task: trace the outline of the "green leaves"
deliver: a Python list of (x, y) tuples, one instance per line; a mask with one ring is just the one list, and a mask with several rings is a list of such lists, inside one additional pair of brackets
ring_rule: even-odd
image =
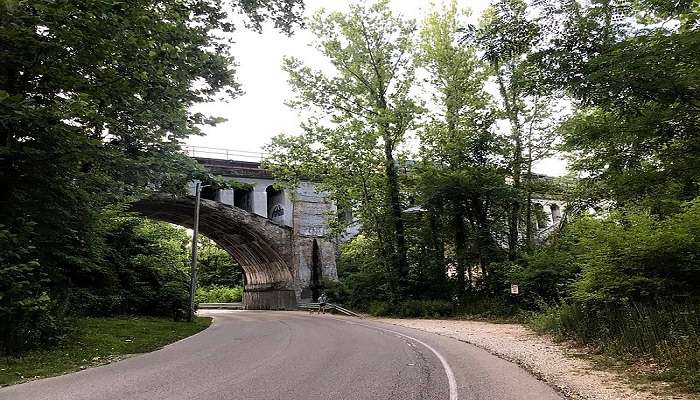
[(550, 82), (565, 90), (577, 101), (580, 108), (560, 127), (565, 149), (573, 153), (573, 169), (585, 172), (584, 186), (595, 189), (585, 195), (598, 200), (603, 197), (624, 206), (633, 204), (647, 208), (656, 215), (665, 216), (678, 212), (681, 203), (697, 196), (700, 188), (700, 160), (699, 156), (700, 131), (698, 123), (698, 92), (700, 45), (697, 33), (688, 28), (693, 12), (690, 2), (661, 3), (651, 0), (627, 5), (617, 2), (594, 4), (574, 9), (564, 7), (550, 18), (562, 21), (550, 46), (541, 52), (542, 71)]
[[(201, 124), (215, 124), (221, 119), (189, 111), (192, 105), (223, 95), (234, 97), (240, 93), (227, 41), (219, 35), (232, 29), (222, 2), (205, 0), (63, 1), (38, 0), (2, 3), (0, 30), (0, 146), (0, 223), (8, 226), (18, 220), (36, 221), (31, 256), (8, 251), (17, 260), (2, 259), (1, 269), (12, 264), (13, 283), (20, 293), (11, 296), (15, 304), (37, 303), (45, 308), (32, 315), (18, 306), (4, 321), (17, 331), (0, 331), (1, 339), (26, 337), (28, 332), (38, 332), (36, 337), (27, 337), (37, 343), (51, 339), (55, 299), (65, 297), (72, 287), (94, 289), (101, 286), (97, 281), (109, 267), (106, 259), (115, 245), (106, 240), (109, 218), (119, 213), (123, 204), (155, 191), (182, 193), (193, 178), (210, 178), (180, 151), (180, 143), (191, 135), (199, 135)], [(287, 33), (300, 22), (300, 0), (263, 1), (239, 0), (231, 2), (232, 9), (247, 14), (255, 27), (270, 18)], [(145, 269), (167, 260), (144, 257), (138, 260)], [(1, 286), (0, 293), (4, 302), (14, 289)], [(176, 302), (176, 289), (158, 293)], [(32, 326), (32, 317), (46, 328), (46, 338), (41, 327)], [(51, 299), (46, 306), (42, 293), (47, 292)], [(19, 235), (14, 227), (10, 234)]]
[(379, 1), (370, 5), (352, 5), (348, 13), (326, 13), (322, 10), (311, 19), (308, 26), (317, 38), (314, 45), (329, 61), (335, 71), (327, 72), (306, 66), (299, 60), (287, 57), (284, 66), (290, 77), (289, 81), (297, 96), (289, 104), (310, 114), (303, 138), (277, 137), (268, 149), (272, 154), (266, 165), (289, 184), (297, 183), (302, 176), (321, 179), (316, 189), (326, 191), (342, 210), (356, 210), (364, 230), (380, 237), (385, 252), (376, 255), (387, 263), (388, 280), (392, 283), (392, 294), (401, 291), (408, 268), (401, 199), (401, 194), (396, 157), (397, 148), (403, 143), (406, 132), (412, 128), (418, 108), (409, 93), (414, 81), (414, 68), (412, 55), (414, 23), (393, 15), (388, 6), (388, 1)]

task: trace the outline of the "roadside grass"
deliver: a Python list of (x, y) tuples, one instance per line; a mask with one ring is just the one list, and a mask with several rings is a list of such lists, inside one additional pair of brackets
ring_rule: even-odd
[(572, 340), (591, 349), (599, 366), (610, 367), (614, 364), (617, 370), (624, 370), (633, 381), (644, 383), (655, 381), (667, 382), (681, 391), (700, 394), (700, 307), (696, 301), (682, 304), (672, 303), (649, 305), (638, 305), (621, 308), (590, 310), (574, 305), (563, 305), (532, 317), (528, 324), (536, 332), (553, 334), (561, 340)]
[(176, 322), (164, 318), (132, 316), (105, 318), (77, 318), (74, 332), (60, 345), (51, 349), (31, 351), (17, 356), (0, 356), (0, 386), (4, 386), (67, 373), (116, 361), (130, 354), (149, 352), (160, 348), (165, 345), (197, 333), (210, 325), (211, 318), (199, 317), (193, 322)]
[(579, 342), (559, 336), (550, 335), (549, 338), (566, 348), (568, 357), (585, 360), (590, 363), (593, 368), (597, 370), (616, 373), (628, 384), (633, 388), (643, 393), (648, 393), (668, 399), (685, 399), (700, 400), (700, 394), (688, 387), (686, 382), (665, 378), (660, 371), (665, 369), (656, 359), (649, 357), (623, 357), (611, 355), (601, 351), (601, 349), (583, 345)]

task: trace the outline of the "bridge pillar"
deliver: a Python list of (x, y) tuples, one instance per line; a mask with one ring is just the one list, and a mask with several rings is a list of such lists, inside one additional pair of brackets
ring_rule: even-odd
[(294, 289), (284, 288), (279, 288), (272, 286), (250, 285), (246, 285), (244, 289), (243, 298), (243, 307), (247, 310), (291, 310), (296, 309), (297, 305), (296, 293)]
[(329, 240), (328, 217), (336, 212), (336, 206), (328, 200), (325, 194), (317, 192), (313, 183), (303, 181), (297, 190), (294, 203), (292, 243), (293, 247), (293, 256), (292, 265), (294, 265), (297, 296), (300, 303), (316, 301), (322, 281), (326, 279), (337, 280), (336, 261), (336, 244), (333, 240)]

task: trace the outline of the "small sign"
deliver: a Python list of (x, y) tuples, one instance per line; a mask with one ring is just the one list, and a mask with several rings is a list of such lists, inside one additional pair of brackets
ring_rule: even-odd
[(511, 294), (518, 295), (519, 293), (519, 285), (515, 284), (511, 284)]

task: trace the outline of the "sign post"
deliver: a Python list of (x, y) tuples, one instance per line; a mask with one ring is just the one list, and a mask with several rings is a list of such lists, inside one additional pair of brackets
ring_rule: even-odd
[(197, 181), (195, 188), (195, 205), (192, 244), (192, 252), (190, 280), (189, 306), (188, 321), (194, 320), (195, 308), (195, 296), (197, 280), (196, 274), (198, 253), (197, 244), (199, 225), (199, 215), (201, 191), (201, 182)]

